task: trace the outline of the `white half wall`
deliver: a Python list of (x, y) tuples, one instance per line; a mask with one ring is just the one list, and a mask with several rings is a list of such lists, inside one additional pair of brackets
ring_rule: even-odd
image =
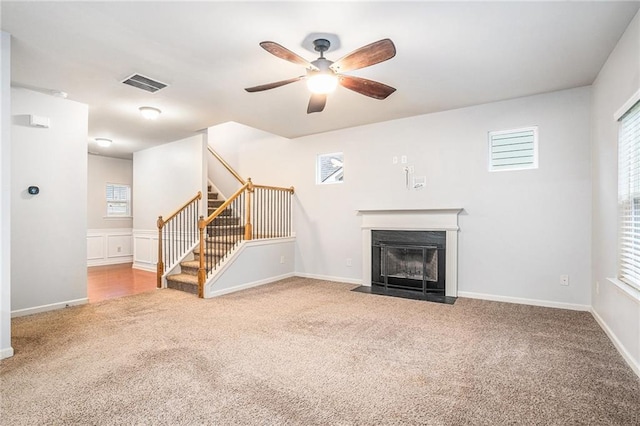
[[(362, 278), (362, 250), (360, 224), (356, 209), (435, 209), (456, 207), (465, 209), (460, 215), (458, 290), (464, 292), (577, 305), (590, 305), (590, 224), (591, 196), (589, 135), (590, 87), (584, 87), (358, 127), (288, 140), (277, 136), (255, 140), (235, 140), (235, 148), (239, 154), (238, 172), (270, 185), (295, 186), (294, 229), (296, 233), (296, 275), (341, 277), (347, 282), (356, 282)], [(488, 171), (488, 131), (534, 126), (539, 128), (539, 169), (493, 173)], [(315, 164), (318, 154), (344, 152), (344, 183), (329, 185), (315, 185)], [(412, 176), (425, 177), (426, 183), (422, 189), (406, 188), (405, 166), (413, 166)], [(559, 277), (569, 274), (571, 284), (561, 287)]]
[(197, 135), (192, 137), (133, 153), (133, 210), (134, 214), (133, 225), (133, 242), (134, 268), (155, 271), (157, 260), (157, 222), (158, 216), (166, 217), (170, 215), (200, 191), (204, 194), (201, 203), (201, 214), (205, 215), (207, 178), (206, 173), (206, 146), (205, 135)]
[(13, 350), (11, 343), (11, 188), (10, 184), (11, 172), (11, 124), (10, 79), (11, 35), (0, 31), (0, 174), (0, 359), (12, 356)]
[(209, 298), (265, 284), (289, 277), (294, 276), (294, 255), (295, 237), (261, 240), (243, 241), (237, 251), (228, 262), (224, 264), (211, 281), (205, 286), (205, 297)]
[[(24, 89), (12, 88), (11, 93), (12, 126), (11, 203), (11, 253), (12, 311), (29, 312), (66, 306), (68, 304), (86, 302), (87, 294), (86, 227), (87, 221), (87, 141), (88, 107), (80, 103), (47, 95)], [(50, 118), (50, 128), (37, 128), (29, 126), (29, 118), (31, 114)], [(32, 185), (40, 187), (39, 195), (28, 195), (27, 188)]]
[(617, 170), (618, 124), (614, 115), (640, 88), (640, 13), (635, 16), (600, 72), (593, 86), (591, 139), (592, 143), (593, 208), (592, 213), (592, 259), (593, 277), (591, 285), (593, 313), (626, 359), (640, 377), (640, 298), (624, 290), (608, 279), (617, 275)]

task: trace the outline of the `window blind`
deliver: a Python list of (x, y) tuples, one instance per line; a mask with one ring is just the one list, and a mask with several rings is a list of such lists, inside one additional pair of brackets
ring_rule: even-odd
[(638, 102), (620, 118), (618, 156), (618, 197), (619, 219), (619, 264), (618, 279), (640, 290), (640, 102)]
[(128, 216), (130, 213), (130, 188), (128, 185), (114, 184), (106, 184), (107, 216)]
[(537, 157), (537, 127), (532, 127), (520, 129), (489, 132), (489, 171), (513, 170), (537, 168), (538, 164)]

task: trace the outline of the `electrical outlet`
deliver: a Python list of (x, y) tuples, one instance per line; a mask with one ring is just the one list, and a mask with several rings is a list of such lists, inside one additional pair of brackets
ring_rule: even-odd
[(397, 156), (393, 156), (392, 160), (393, 164), (398, 164), (398, 158)]
[(564, 274), (566, 275), (560, 275), (560, 285), (567, 286), (569, 285), (569, 275)]
[(415, 171), (415, 169), (413, 165), (409, 165), (408, 168), (409, 173), (414, 173)]
[(122, 247), (118, 246), (117, 248), (117, 252), (120, 253), (122, 251)]
[(280, 263), (283, 264), (285, 263), (285, 256), (281, 256), (280, 259)]
[(401, 158), (401, 162), (402, 164), (406, 164), (407, 162), (407, 157), (406, 155), (402, 155)]
[(346, 265), (347, 267), (351, 267), (352, 265), (352, 260), (351, 258), (347, 258), (346, 261)]

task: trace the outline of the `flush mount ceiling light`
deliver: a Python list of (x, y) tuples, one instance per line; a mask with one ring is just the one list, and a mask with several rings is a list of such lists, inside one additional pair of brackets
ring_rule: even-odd
[(152, 120), (156, 120), (161, 113), (161, 110), (156, 108), (147, 106), (144, 106), (139, 108), (139, 110), (142, 115), (145, 119)]
[(95, 138), (95, 142), (99, 145), (97, 146), (103, 147), (105, 148), (110, 146), (112, 144), (112, 140), (111, 139), (103, 138)]

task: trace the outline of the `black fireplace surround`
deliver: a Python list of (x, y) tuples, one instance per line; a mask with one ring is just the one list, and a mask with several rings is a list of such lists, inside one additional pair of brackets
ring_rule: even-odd
[(416, 293), (425, 296), (445, 296), (445, 269), (446, 231), (441, 231), (372, 230), (371, 238), (372, 242), (372, 270), (371, 278), (372, 290), (378, 289), (386, 291), (397, 291)]

